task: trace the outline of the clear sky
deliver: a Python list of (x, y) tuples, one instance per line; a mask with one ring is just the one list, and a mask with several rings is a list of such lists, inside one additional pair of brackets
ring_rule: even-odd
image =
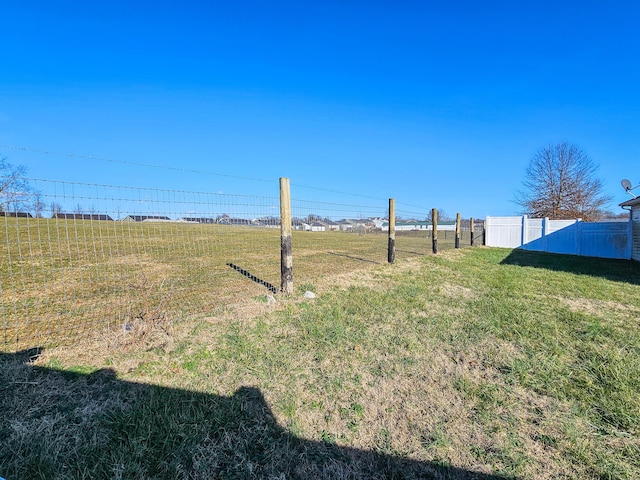
[[(618, 213), (617, 203), (628, 199), (619, 183), (623, 177), (640, 184), (640, 1), (396, 1), (324, 0), (320, 2), (278, 1), (101, 1), (0, 1), (2, 23), (0, 49), (0, 154), (15, 164), (24, 164), (32, 177), (50, 179), (185, 190), (277, 195), (277, 177), (290, 177), (293, 197), (330, 201), (337, 197), (331, 190), (384, 199), (392, 197), (400, 204), (478, 217), (518, 213), (513, 200), (531, 155), (548, 144), (566, 141), (580, 146), (600, 167), (598, 173), (613, 199), (610, 208)], [(143, 163), (274, 181), (269, 183), (131, 165)], [(111, 162), (63, 155), (45, 155), (40, 150), (116, 160)]]

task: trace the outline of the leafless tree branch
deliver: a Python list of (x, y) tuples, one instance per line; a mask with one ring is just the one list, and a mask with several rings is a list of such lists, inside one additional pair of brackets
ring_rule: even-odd
[(564, 219), (581, 218), (587, 222), (598, 218), (603, 208), (611, 201), (611, 197), (604, 194), (602, 181), (595, 176), (597, 167), (587, 154), (574, 145), (561, 143), (556, 145), (550, 145), (536, 152), (527, 167), (521, 189), (516, 194), (515, 200), (523, 209), (523, 213), (537, 218)]

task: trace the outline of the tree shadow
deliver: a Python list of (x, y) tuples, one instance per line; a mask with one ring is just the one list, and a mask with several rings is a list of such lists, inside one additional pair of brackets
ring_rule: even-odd
[(541, 268), (549, 270), (558, 271), (604, 278), (608, 280), (640, 285), (640, 263), (629, 260), (611, 259), (552, 253), (514, 249), (506, 258), (502, 260), (500, 264), (528, 267)]
[(36, 366), (32, 362), (40, 352), (36, 349), (13, 354), (0, 353), (0, 476), (8, 479), (37, 478), (117, 478), (290, 479), (324, 478), (353, 479), (503, 479), (508, 477), (478, 473), (433, 462), (420, 462), (382, 451), (369, 451), (337, 446), (330, 441), (322, 442), (300, 438), (278, 425), (259, 388), (241, 387), (230, 397), (119, 380), (113, 370), (106, 369), (89, 372), (61, 370)]

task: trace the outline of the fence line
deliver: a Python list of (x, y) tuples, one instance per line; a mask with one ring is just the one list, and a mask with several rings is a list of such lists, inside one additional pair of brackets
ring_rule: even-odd
[[(5, 259), (0, 266), (0, 311), (3, 317), (0, 350), (16, 350), (36, 346), (48, 346), (70, 342), (96, 331), (131, 328), (141, 322), (166, 322), (192, 315), (215, 315), (229, 304), (273, 293), (281, 284), (280, 197), (241, 195), (90, 184), (26, 178), (29, 188), (5, 200), (0, 211), (0, 223), (6, 242), (0, 242), (0, 256)], [(311, 201), (294, 197), (291, 201), (294, 288), (312, 288), (328, 276), (386, 262), (388, 258), (388, 202), (371, 201), (356, 205)], [(396, 258), (430, 253), (431, 234), (425, 222), (415, 221), (412, 230), (396, 231)], [(396, 228), (408, 225), (407, 219), (427, 215), (423, 212), (398, 210)], [(449, 234), (450, 246), (454, 246), (454, 231), (444, 231)], [(279, 187), (273, 182), (274, 194)]]
[(569, 220), (529, 219), (526, 215), (507, 217), (486, 217), (486, 242), (488, 246), (515, 248), (556, 253), (619, 259), (631, 259), (631, 221), (617, 222), (583, 222), (579, 219)]

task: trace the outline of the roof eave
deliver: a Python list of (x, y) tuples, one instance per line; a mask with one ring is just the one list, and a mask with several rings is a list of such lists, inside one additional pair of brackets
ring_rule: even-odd
[(620, 203), (619, 206), (621, 207), (632, 206), (636, 206), (640, 205), (640, 197), (636, 197), (634, 198), (629, 200), (625, 202)]

